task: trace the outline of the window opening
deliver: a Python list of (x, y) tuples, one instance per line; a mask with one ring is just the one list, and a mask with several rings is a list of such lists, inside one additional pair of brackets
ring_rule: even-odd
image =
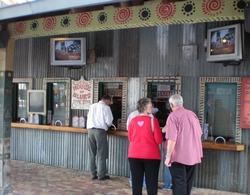
[[(56, 120), (60, 120), (64, 126), (65, 122), (66, 106), (66, 97), (67, 91), (66, 86), (66, 82), (61, 82), (63, 83), (58, 82), (54, 82), (53, 85), (52, 91), (47, 93), (50, 93), (51, 99), (50, 101), (54, 103), (53, 104), (49, 103), (51, 104), (52, 108), (48, 108), (48, 110), (51, 109), (53, 114), (52, 124), (53, 122), (54, 124)], [(50, 89), (48, 86), (47, 89)], [(48, 82), (47, 84), (49, 84)]]
[(236, 125), (236, 111), (237, 89), (237, 83), (232, 84), (222, 83), (206, 83), (205, 100), (206, 104), (205, 105), (205, 123), (209, 123), (209, 129), (208, 136), (213, 139), (221, 135), (227, 141), (234, 141), (235, 137)]
[(168, 99), (169, 101), (170, 96), (176, 93), (176, 86), (175, 82), (148, 82), (147, 91), (147, 97), (151, 98), (153, 105), (153, 114), (158, 120), (161, 127), (164, 127), (166, 123), (166, 120), (168, 116), (170, 113), (170, 109)]
[(108, 95), (111, 97), (111, 101), (110, 106), (113, 116), (114, 120), (113, 119), (113, 124), (118, 128), (120, 128), (121, 119), (122, 115), (122, 92), (123, 84), (120, 82), (106, 82), (104, 83), (100, 82), (99, 85), (99, 96), (98, 94), (99, 100), (101, 99), (103, 95)]

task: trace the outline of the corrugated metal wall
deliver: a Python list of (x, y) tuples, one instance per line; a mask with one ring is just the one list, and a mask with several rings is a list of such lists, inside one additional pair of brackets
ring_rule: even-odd
[(250, 185), (249, 170), (250, 153), (249, 149), (250, 141), (250, 136), (249, 131), (243, 129), (243, 142), (247, 148), (242, 152), (230, 151), (210, 150), (208, 149), (204, 150), (204, 157), (201, 164), (198, 167), (195, 181), (195, 185), (201, 187), (214, 189), (218, 189), (228, 191), (245, 193), (250, 195), (249, 183)]
[[(52, 131), (33, 129), (12, 128), (11, 133), (11, 159), (27, 161), (40, 164), (44, 164), (52, 166), (62, 167), (75, 169), (88, 171), (88, 149), (87, 145), (88, 141), (88, 135), (84, 133), (76, 133), (68, 132)], [(109, 158), (108, 156), (107, 166), (109, 174), (117, 175), (122, 176), (129, 176), (129, 164), (127, 158), (127, 152), (129, 143), (127, 137), (121, 137), (110, 135), (108, 135), (109, 151)], [(159, 181), (162, 181), (163, 177), (163, 162), (160, 168)]]
[[(87, 134), (83, 133), (62, 132), (58, 131), (52, 131), (33, 129), (28, 129), (12, 128), (12, 137), (11, 158), (26, 161), (54, 166), (77, 169), (82, 170), (88, 170), (88, 149), (87, 144), (88, 138)], [(108, 135), (109, 149), (109, 158), (107, 166), (110, 174), (120, 175), (125, 176), (129, 176), (129, 168), (127, 160), (127, 154), (128, 142), (127, 137), (120, 137)]]
[[(224, 23), (200, 24), (175, 25), (152, 27), (148, 27), (137, 29), (126, 29), (113, 31), (95, 32), (70, 35), (71, 36), (80, 37), (82, 36), (87, 37), (87, 49), (92, 49), (96, 50), (97, 61), (93, 64), (90, 64), (80, 69), (73, 69), (69, 70), (66, 68), (50, 66), (50, 60), (49, 41), (50, 37), (44, 37), (29, 39), (24, 39), (16, 40), (15, 47), (14, 78), (22, 78), (31, 77), (35, 78), (52, 77), (70, 77), (74, 79), (79, 79), (82, 75), (88, 79), (96, 77), (133, 77), (156, 76), (184, 76), (188, 77), (211, 76), (248, 76), (250, 70), (249, 65), (249, 46), (246, 39), (244, 43), (245, 47), (244, 55), (245, 59), (240, 66), (232, 66), (224, 67), (218, 63), (210, 63), (206, 62), (206, 54), (204, 46), (204, 40), (206, 37), (206, 29), (212, 27), (229, 24), (229, 22)], [(198, 45), (198, 53), (197, 60), (182, 60), (182, 45)], [(245, 34), (245, 39), (250, 35)]]
[[(199, 77), (206, 76), (218, 76), (237, 77), (250, 76), (250, 62), (249, 58), (250, 48), (250, 36), (244, 32), (244, 60), (240, 66), (231, 66), (225, 67), (219, 63), (208, 63), (206, 60), (206, 49), (204, 46), (204, 41), (206, 37), (206, 29), (214, 27), (227, 25), (243, 21), (230, 22), (221, 22), (178, 25), (171, 25), (133, 29), (72, 34), (68, 37), (79, 37), (83, 36), (87, 38), (87, 49), (92, 49), (96, 50), (97, 59), (96, 63), (90, 64), (78, 70), (50, 66), (49, 53), (49, 37), (42, 37), (38, 38), (17, 40), (15, 43), (15, 53), (14, 78), (34, 78), (34, 88), (38, 89), (42, 88), (42, 77), (68, 77), (78, 80), (82, 75), (87, 80), (96, 77), (128, 77), (127, 114), (134, 110), (136, 102), (142, 95), (142, 83), (143, 77), (150, 76), (158, 77), (163, 76), (182, 76), (182, 89), (181, 93), (184, 99), (184, 104), (186, 108), (193, 110), (198, 114), (199, 90)], [(250, 169), (248, 169), (248, 163), (250, 159), (249, 143), (250, 131), (243, 129), (243, 144), (247, 145), (245, 151), (237, 152), (210, 150), (204, 150), (204, 156), (203, 163), (199, 165), (195, 182), (196, 186), (246, 193), (250, 193), (249, 184), (250, 186)], [(111, 137), (113, 153), (118, 155), (116, 161), (112, 161), (110, 167), (114, 169), (112, 173), (117, 173), (127, 175), (127, 167), (116, 166), (123, 164), (126, 159), (127, 145), (122, 142), (126, 142), (122, 138), (118, 137)], [(55, 166), (60, 166), (64, 162), (59, 162), (62, 157), (50, 157), (50, 159), (44, 159), (40, 156), (42, 153), (35, 156), (19, 156), (16, 153), (16, 158), (22, 160), (30, 160), (38, 163), (51, 162), (53, 158)], [(189, 60), (183, 60), (182, 55), (182, 47), (186, 45), (197, 45), (198, 49), (197, 59)], [(76, 136), (58, 132), (55, 138), (60, 138), (67, 139), (66, 136)], [(20, 151), (18, 146), (13, 142), (12, 152)], [(80, 143), (85, 143), (83, 134), (76, 140)], [(69, 149), (57, 146), (58, 154), (64, 148), (66, 153)], [(37, 131), (36, 139), (42, 139), (41, 135)], [(53, 152), (46, 148), (50, 146), (44, 146), (47, 152)], [(22, 136), (16, 132), (16, 137)], [(74, 165), (75, 168), (81, 165)]]

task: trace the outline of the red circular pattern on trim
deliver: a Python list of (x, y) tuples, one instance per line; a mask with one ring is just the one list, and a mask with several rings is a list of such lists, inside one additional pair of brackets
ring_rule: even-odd
[(131, 19), (132, 21), (133, 14), (133, 10), (130, 8), (117, 8), (115, 11), (113, 18), (113, 20), (114, 20), (116, 24), (124, 24), (130, 21)]
[(90, 25), (93, 19), (92, 14), (91, 12), (84, 12), (86, 13), (82, 13), (78, 14), (78, 16), (76, 20), (76, 25), (79, 27), (86, 27)]
[(24, 21), (20, 21), (22, 22), (18, 22), (14, 24), (14, 33), (17, 35), (23, 34), (26, 30), (26, 22)]
[(176, 12), (176, 4), (174, 3), (169, 3), (165, 4), (163, 3), (159, 3), (161, 4), (157, 5), (156, 10), (156, 12), (158, 19), (163, 20), (168, 20), (174, 16)]
[(43, 23), (43, 29), (47, 31), (53, 30), (56, 25), (57, 19), (56, 21), (56, 17), (46, 17), (48, 18), (44, 18)]
[(223, 0), (203, 0), (202, 5), (202, 10), (204, 14), (211, 16), (215, 16), (222, 13), (222, 9), (223, 11), (225, 6), (225, 1)]

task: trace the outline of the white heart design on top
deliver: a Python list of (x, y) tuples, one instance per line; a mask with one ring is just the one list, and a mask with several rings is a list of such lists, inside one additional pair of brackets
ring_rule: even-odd
[(139, 121), (137, 122), (140, 127), (142, 127), (144, 123), (144, 121)]

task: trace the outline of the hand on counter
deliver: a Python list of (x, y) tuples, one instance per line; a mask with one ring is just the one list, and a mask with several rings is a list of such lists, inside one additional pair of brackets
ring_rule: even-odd
[(112, 123), (108, 130), (111, 130), (116, 131), (117, 129), (115, 125), (113, 124)]

